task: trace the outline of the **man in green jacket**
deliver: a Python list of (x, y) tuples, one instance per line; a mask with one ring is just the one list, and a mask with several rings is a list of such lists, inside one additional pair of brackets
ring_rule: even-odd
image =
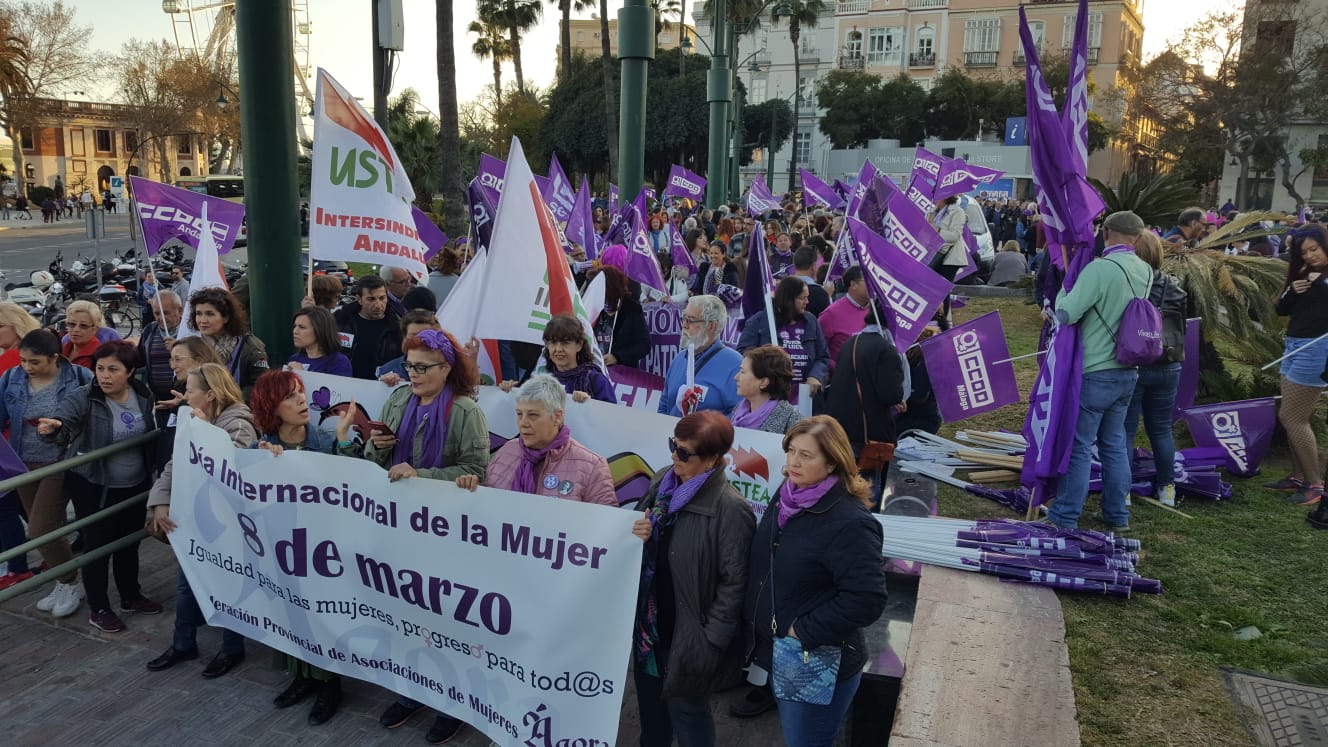
[(1134, 241), (1147, 228), (1134, 212), (1124, 211), (1108, 215), (1103, 224), (1105, 247), (1101, 256), (1086, 265), (1069, 293), (1063, 291), (1057, 299), (1056, 312), (1060, 324), (1079, 324), (1081, 335), (1083, 374), (1078, 419), (1068, 472), (1059, 482), (1056, 499), (1047, 517), (1052, 524), (1064, 528), (1076, 528), (1087, 496), (1094, 440), (1102, 466), (1103, 483), (1101, 519), (1116, 532), (1128, 530), (1129, 513), (1125, 503), (1131, 484), (1131, 469), (1124, 420), (1138, 377), (1138, 368), (1121, 366), (1115, 359), (1116, 340), (1125, 310), (1130, 300), (1147, 296), (1153, 274), (1148, 265), (1134, 254)]

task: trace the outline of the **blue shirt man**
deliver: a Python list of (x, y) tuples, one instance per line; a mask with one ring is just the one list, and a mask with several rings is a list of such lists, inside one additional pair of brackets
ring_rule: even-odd
[[(720, 338), (727, 323), (727, 312), (722, 300), (712, 294), (692, 297), (682, 315), (679, 353), (674, 359), (667, 374), (663, 393), (657, 411), (679, 417), (688, 413), (703, 410), (716, 410), (728, 415), (739, 402), (735, 377), (742, 364), (743, 355), (726, 346)], [(695, 345), (695, 367), (694, 386), (689, 389), (686, 385), (689, 345)]]

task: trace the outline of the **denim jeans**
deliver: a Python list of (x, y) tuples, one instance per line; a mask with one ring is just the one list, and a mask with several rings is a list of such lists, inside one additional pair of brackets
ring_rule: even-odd
[[(176, 616), (172, 646), (175, 651), (182, 652), (197, 650), (197, 629), (207, 623), (184, 573), (180, 571), (177, 578)], [(245, 639), (242, 635), (223, 627), (220, 653), (232, 656), (242, 656), (245, 652)]]
[(669, 747), (676, 740), (679, 747), (715, 747), (715, 729), (708, 697), (696, 698), (664, 698), (663, 693), (663, 679), (640, 671), (634, 666), (634, 680), (640, 716), (641, 730), (640, 747)]
[(1104, 370), (1083, 374), (1079, 412), (1068, 472), (1059, 482), (1056, 499), (1047, 516), (1056, 525), (1063, 528), (1076, 528), (1087, 497), (1094, 440), (1102, 465), (1103, 487), (1101, 499), (1103, 519), (1113, 525), (1128, 525), (1128, 510), (1124, 504), (1132, 480), (1125, 434), (1124, 421), (1138, 378), (1138, 371), (1132, 368)]
[(862, 674), (858, 672), (848, 679), (837, 683), (830, 703), (826, 705), (816, 705), (784, 700), (776, 700), (785, 744), (803, 747), (831, 747), (834, 742), (860, 684)]
[(1154, 479), (1154, 486), (1160, 487), (1174, 483), (1175, 442), (1172, 429), (1174, 405), (1182, 367), (1181, 362), (1139, 368), (1139, 376), (1125, 420), (1125, 431), (1127, 450), (1133, 445), (1141, 415), (1154, 457), (1157, 473)]

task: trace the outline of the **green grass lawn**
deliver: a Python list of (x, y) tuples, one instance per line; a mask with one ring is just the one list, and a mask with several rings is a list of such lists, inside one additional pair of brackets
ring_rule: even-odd
[[(1235, 497), (1226, 502), (1186, 501), (1179, 506), (1192, 520), (1137, 501), (1130, 521), (1143, 545), (1139, 573), (1162, 580), (1166, 592), (1160, 597), (1140, 595), (1127, 600), (1061, 593), (1083, 744), (1088, 745), (1247, 745), (1251, 741), (1224, 689), (1219, 667), (1228, 666), (1280, 674), (1308, 662), (1328, 660), (1328, 532), (1313, 531), (1304, 520), (1306, 511), (1259, 487), (1269, 476), (1280, 477), (1287, 469), (1283, 455), (1276, 453), (1264, 462), (1264, 477), (1233, 481)], [(1035, 351), (1040, 324), (1035, 307), (1013, 299), (975, 299), (954, 314), (959, 323), (999, 307), (1013, 356)], [(940, 514), (960, 518), (1001, 518), (1014, 514), (994, 503), (942, 485)], [(964, 429), (1019, 431), (1027, 408), (1019, 403), (987, 415), (943, 426), (943, 436)], [(1036, 358), (1014, 363), (1023, 393), (1027, 394), (1036, 373)], [(1234, 630), (1256, 625), (1264, 636), (1251, 642), (1236, 641)], [(1178, 446), (1190, 445), (1184, 427), (1178, 429)], [(1090, 496), (1085, 516), (1096, 510), (1096, 496)]]

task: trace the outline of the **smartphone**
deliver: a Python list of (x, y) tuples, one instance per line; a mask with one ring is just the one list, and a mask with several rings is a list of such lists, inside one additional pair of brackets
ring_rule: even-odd
[(367, 423), (368, 431), (369, 432), (377, 431), (381, 435), (391, 436), (395, 437), (395, 433), (384, 422), (371, 420)]

